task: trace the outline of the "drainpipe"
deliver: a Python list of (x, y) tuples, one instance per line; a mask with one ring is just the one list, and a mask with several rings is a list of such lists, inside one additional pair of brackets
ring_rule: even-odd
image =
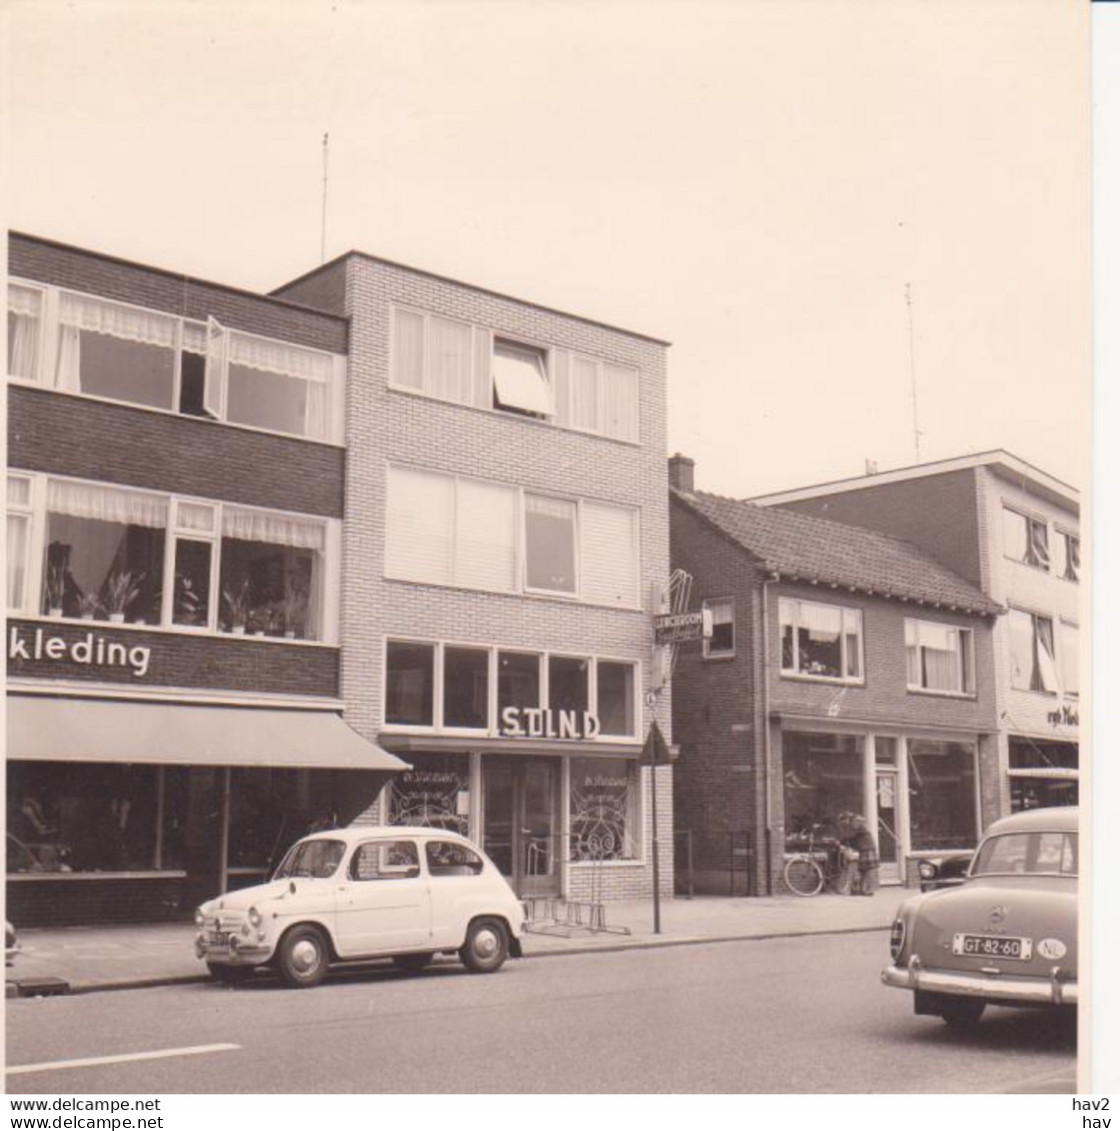
[(770, 703), (769, 684), (771, 665), (769, 645), (769, 611), (768, 588), (776, 576), (772, 575), (762, 580), (762, 606), (761, 610), (762, 626), (762, 691), (763, 751), (762, 782), (764, 802), (765, 863), (766, 873), (766, 895), (773, 895), (772, 868), (772, 823), (771, 776)]

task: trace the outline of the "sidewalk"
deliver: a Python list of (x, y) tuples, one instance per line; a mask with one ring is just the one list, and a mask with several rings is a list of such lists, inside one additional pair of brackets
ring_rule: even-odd
[[(653, 934), (652, 902), (622, 902), (606, 904), (606, 932), (593, 932), (586, 928), (538, 924), (523, 940), (524, 956), (531, 959), (554, 955), (791, 936), (888, 929), (898, 905), (908, 890), (891, 886), (868, 898), (825, 894), (807, 899), (790, 896), (751, 898), (701, 897), (663, 901), (660, 934)], [(34, 996), (40, 993), (77, 993), (205, 980), (205, 970), (193, 952), (194, 926), (188, 922), (173, 924), (32, 929), (20, 932), (21, 952), (6, 972), (7, 996)], [(630, 934), (615, 932), (625, 926)]]

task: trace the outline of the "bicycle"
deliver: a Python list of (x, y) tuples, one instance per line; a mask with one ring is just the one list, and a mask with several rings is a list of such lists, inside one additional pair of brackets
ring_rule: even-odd
[(807, 839), (807, 847), (786, 860), (783, 870), (783, 877), (789, 890), (798, 896), (809, 897), (819, 894), (826, 886), (839, 894), (848, 894), (851, 884), (851, 868), (846, 857), (847, 849), (835, 838), (816, 838), (816, 832), (821, 826), (814, 823), (807, 834), (802, 834), (797, 839)]

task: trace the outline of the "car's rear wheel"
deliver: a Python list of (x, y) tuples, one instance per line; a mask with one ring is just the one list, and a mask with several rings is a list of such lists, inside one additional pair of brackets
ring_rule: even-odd
[(940, 1015), (947, 1025), (955, 1031), (969, 1031), (977, 1025), (986, 1008), (986, 1002), (966, 999), (958, 999), (945, 1002), (940, 1007)]
[(206, 962), (208, 971), (215, 980), (230, 986), (243, 984), (251, 978), (253, 973), (253, 967), (233, 966), (227, 964)]
[(509, 952), (509, 933), (504, 923), (497, 918), (483, 917), (472, 922), (468, 928), (464, 943), (459, 952), (460, 959), (469, 970), (478, 973), (491, 973), (496, 971), (504, 964)]
[(292, 988), (308, 988), (318, 985), (325, 977), (329, 961), (329, 948), (325, 936), (319, 928), (309, 925), (293, 927), (283, 938), (278, 948), (275, 963), (278, 973), (285, 984)]
[(429, 965), (434, 957), (433, 953), (416, 953), (396, 955), (392, 959), (394, 965), (403, 971), (416, 972), (421, 971)]

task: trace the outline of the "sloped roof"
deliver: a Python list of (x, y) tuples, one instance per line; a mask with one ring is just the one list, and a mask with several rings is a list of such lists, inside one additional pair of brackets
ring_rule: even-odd
[(671, 488), (671, 496), (706, 519), (762, 563), (766, 569), (782, 578), (831, 585), (917, 603), (987, 615), (1003, 612), (1002, 606), (924, 551), (906, 541), (857, 527), (775, 507), (767, 507), (702, 492), (686, 493)]

